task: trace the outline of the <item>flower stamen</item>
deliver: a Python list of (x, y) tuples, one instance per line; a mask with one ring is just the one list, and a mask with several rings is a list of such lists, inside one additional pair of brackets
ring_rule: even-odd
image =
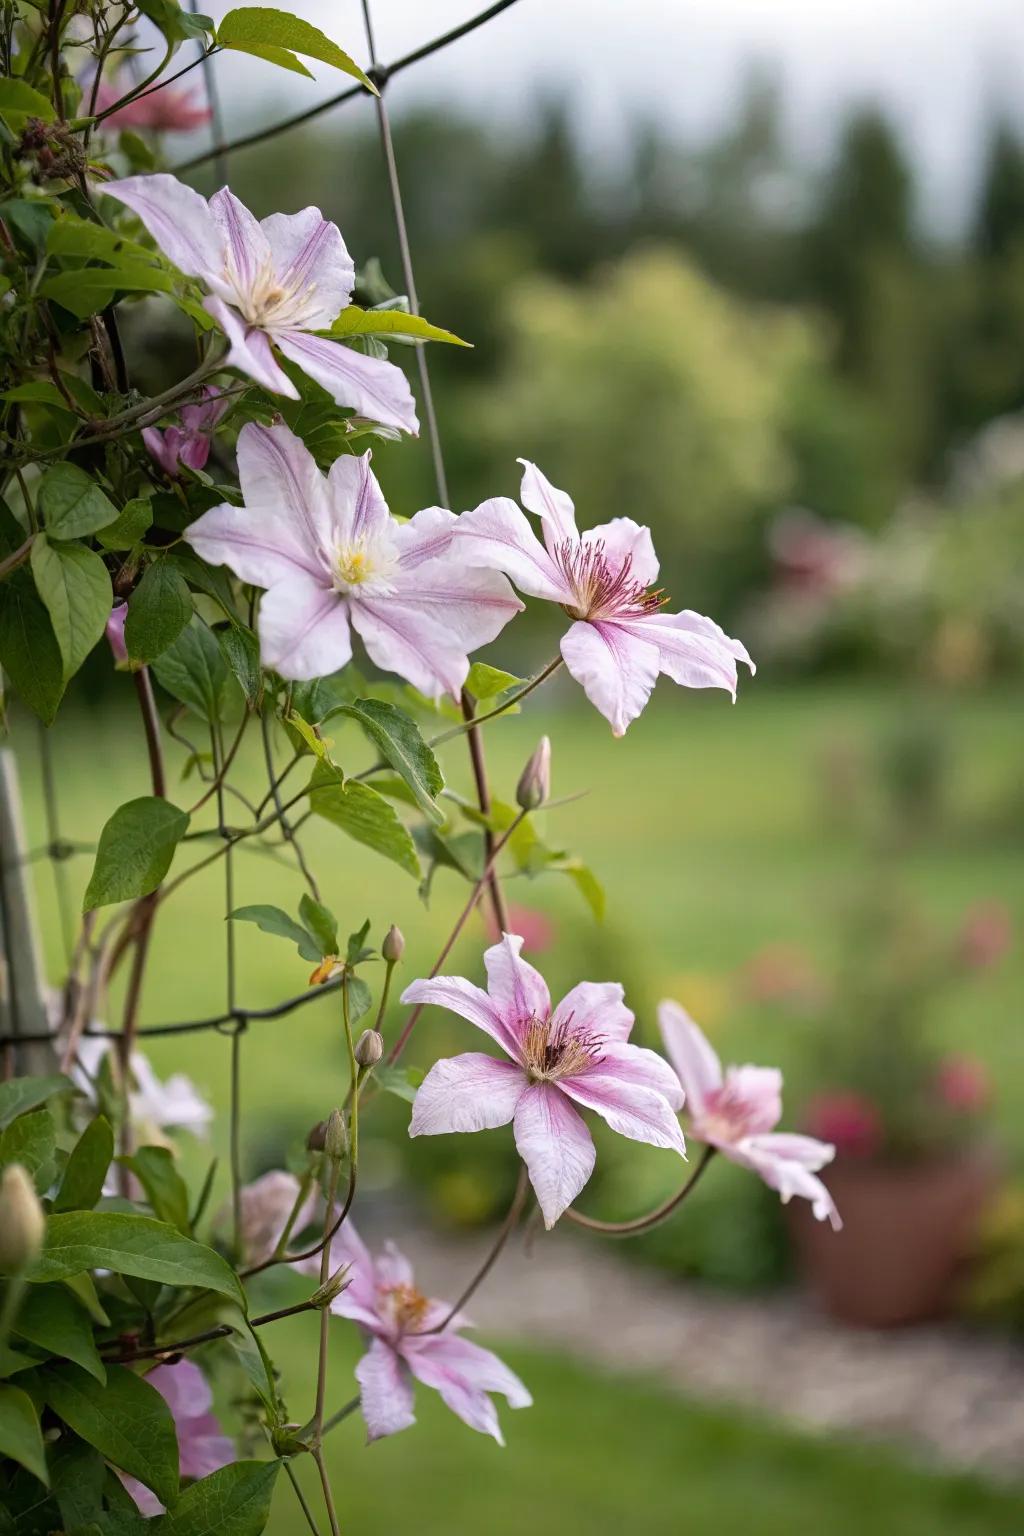
[(524, 1067), (532, 1081), (556, 1081), (561, 1078), (576, 1075), (589, 1069), (601, 1058), (601, 1038), (582, 1031), (573, 1030), (571, 1015), (560, 1021), (532, 1018), (527, 1026), (522, 1049)]
[(562, 608), (572, 619), (594, 621), (616, 618), (641, 618), (662, 608), (669, 600), (662, 590), (649, 588), (632, 575), (632, 556), (627, 554), (617, 569), (611, 563), (603, 540), (583, 540), (565, 539), (555, 553), (555, 558), (574, 594), (575, 602)]

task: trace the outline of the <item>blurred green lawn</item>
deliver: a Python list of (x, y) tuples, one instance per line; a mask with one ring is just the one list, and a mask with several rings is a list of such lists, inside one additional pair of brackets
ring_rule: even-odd
[[(836, 897), (870, 865), (865, 838), (824, 815), (817, 764), (828, 745), (844, 740), (872, 751), (880, 733), (906, 719), (913, 697), (894, 687), (820, 686), (781, 691), (749, 685), (734, 709), (722, 695), (681, 695), (667, 687), (621, 743), (566, 690), (527, 714), (487, 729), (496, 792), (510, 798), (519, 769), (542, 730), (554, 738), (555, 793), (593, 792), (547, 817), (547, 838), (584, 856), (609, 887), (608, 923), (597, 933), (565, 880), (516, 881), (509, 894), (554, 914), (561, 940), (540, 962), (558, 987), (586, 975), (622, 977), (644, 1014), (662, 990), (672, 990), (707, 1018), (728, 1057), (778, 1062), (799, 1072), (808, 1032), (735, 1001), (723, 1007), (721, 982), (763, 944), (789, 942), (824, 957), (834, 937)], [(696, 1409), (644, 1382), (604, 1378), (580, 1365), (512, 1350), (510, 1357), (536, 1394), (534, 1410), (502, 1416), (511, 1447), (504, 1453), (456, 1423), (428, 1393), (420, 1392), (421, 1426), (362, 1456), (357, 1420), (337, 1429), (330, 1450), (346, 1531), (563, 1535), (619, 1530), (640, 1535), (801, 1536), (804, 1531), (864, 1532), (868, 1501), (872, 1536), (1000, 1536), (1021, 1530), (1020, 1503), (970, 1483), (906, 1471), (883, 1457), (767, 1428), (736, 1414)], [(933, 700), (953, 741), (952, 814), (937, 836), (901, 854), (900, 877), (930, 912), (953, 923), (971, 901), (999, 898), (1024, 920), (1019, 821), (1022, 730), (1019, 700), (992, 692)], [(339, 1025), (329, 999), (286, 1019), (253, 1025), (244, 1048), (245, 1135), (249, 1149), (280, 1148), (338, 1101), (345, 1087)], [(426, 912), (408, 876), (374, 858), (327, 825), (310, 824), (307, 839), (327, 900), (347, 930), (369, 916), (377, 939), (396, 920), (409, 938), (407, 979), (429, 966), (463, 897), (463, 887), (442, 873)], [(145, 1003), (146, 1023), (208, 1014), (224, 1005), (223, 883), (216, 867), (188, 885), (160, 916)], [(108, 708), (63, 719), (56, 730), (62, 833), (92, 841), (114, 805), (147, 789), (145, 761), (133, 712)], [(949, 1043), (979, 1053), (994, 1071), (999, 1126), (1018, 1163), (1024, 1155), (1024, 1078), (1016, 1029), (1024, 969), (1019, 948), (1000, 969), (951, 997), (936, 1026)], [(285, 944), (239, 925), (240, 999), (253, 1006), (267, 1005), (303, 988), (309, 967)], [(159, 1069), (186, 1069), (221, 1108), (227, 1100), (227, 1043), (211, 1034), (152, 1043)], [(296, 903), (302, 887), (291, 868), (267, 857), (238, 853), (236, 902)], [(273, 1344), (296, 1405), (310, 1397), (311, 1346), (308, 1319), (283, 1325)], [(16, 731), (32, 847), (45, 841), (34, 731), (22, 721)], [(61, 943), (52, 879), (41, 862), (38, 884), (49, 972), (59, 975)], [(439, 1033), (475, 1049), (470, 1028), (426, 1020), (415, 1045), (422, 1061), (437, 1053)], [(336, 757), (353, 770), (370, 759), (362, 740), (349, 725), (336, 731)], [(353, 1346), (341, 1327), (332, 1398), (349, 1395)], [(479, 928), (455, 950), (452, 969), (478, 969)], [(300, 1530), (299, 1513), (282, 1485), (275, 1533)], [(444, 753), (453, 784), (466, 785), (460, 742)], [(263, 768), (255, 749), (242, 755), (241, 780), (257, 785)], [(172, 767), (169, 793), (185, 806), (198, 794), (194, 779), (181, 786)], [(76, 902), (88, 873), (87, 857), (68, 869)], [(224, 1153), (223, 1116), (213, 1140)]]

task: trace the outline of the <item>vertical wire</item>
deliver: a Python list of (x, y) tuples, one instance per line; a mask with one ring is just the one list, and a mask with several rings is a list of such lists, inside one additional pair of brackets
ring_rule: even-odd
[[(225, 138), (222, 106), (213, 58), (206, 55), (204, 43), (200, 42), (200, 46), (204, 51), (201, 66), (205, 91), (211, 115), (211, 129), (214, 136), (214, 146), (213, 163), (215, 179), (221, 187), (226, 184), (228, 171), (228, 158), (224, 144)], [(188, 0), (192, 14), (198, 14), (199, 0)]]
[(65, 857), (65, 846), (61, 837), (59, 821), (59, 805), (50, 739), (47, 728), (39, 723), (39, 745), (49, 861), (52, 869), (66, 966), (70, 967), (74, 950), (73, 922)]
[(211, 737), (217, 781), (216, 800), (218, 831), (226, 843), (224, 859), (226, 1012), (231, 1015), (229, 1156), (230, 1168), (233, 1250), (239, 1262), (244, 1260), (242, 1249), (242, 1213), (241, 1098), (242, 1084), (241, 1061), (241, 1040), (247, 1029), (247, 1021), (238, 1014), (237, 991), (236, 934), (230, 914), (235, 910), (233, 849), (225, 819), (225, 794), (223, 778), (224, 744), (219, 722), (215, 718), (211, 723)]

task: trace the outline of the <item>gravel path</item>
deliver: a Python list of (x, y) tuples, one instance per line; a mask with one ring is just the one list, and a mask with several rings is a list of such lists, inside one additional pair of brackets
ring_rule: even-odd
[[(930, 1462), (1018, 1479), (1024, 1477), (1024, 1349), (999, 1338), (944, 1325), (888, 1333), (848, 1329), (820, 1316), (798, 1297), (735, 1298), (689, 1283), (677, 1283), (618, 1257), (614, 1250), (560, 1231), (537, 1242), (530, 1258), (520, 1241), (513, 1243), (468, 1309), (481, 1331), (495, 1338), (538, 1340), (608, 1367), (653, 1375), (693, 1397), (767, 1411), (805, 1430), (849, 1432), (901, 1445)], [(420, 1230), (402, 1241), (416, 1265), (418, 1282), (433, 1294), (454, 1299), (487, 1249), (486, 1239), (444, 1239)]]

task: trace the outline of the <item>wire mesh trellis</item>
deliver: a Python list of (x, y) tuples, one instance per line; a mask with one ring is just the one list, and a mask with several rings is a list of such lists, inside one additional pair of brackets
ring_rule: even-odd
[[(67, 863), (92, 849), (63, 835), (50, 735), (39, 730), (39, 770), (46, 834), (45, 844), (26, 853), (22, 847), (13, 771), (0, 778), (3, 970), (0, 980), (6, 1005), (0, 1012), (0, 1043), (5, 1077), (39, 1069), (39, 1062), (53, 1063), (55, 1045), (62, 1040), (65, 1066), (80, 1038), (102, 1038), (115, 1044), (126, 1077), (131, 1050), (137, 1040), (217, 1031), (230, 1037), (231, 1161), (236, 1233), (239, 1221), (241, 1048), (250, 1023), (281, 1018), (343, 987), (343, 975), (268, 1007), (250, 1008), (240, 1003), (233, 922), (225, 922), (225, 1007), (220, 1013), (169, 1023), (140, 1026), (139, 1014), (149, 935), (162, 892), (136, 903), (137, 915), (122, 928), (117, 957), (131, 947), (133, 958), (121, 1028), (109, 1028), (94, 1022), (77, 982), (76, 967), (94, 937), (89, 914), (76, 940)], [(360, 0), (372, 79), (380, 94), (373, 98), (406, 292), (412, 313), (420, 312), (412, 254), (385, 93), (394, 77), (474, 32), (512, 6), (516, 0), (502, 0), (386, 65), (378, 57), (371, 0)], [(27, 965), (30, 869), (44, 858), (51, 864), (67, 975), (63, 1030), (47, 1022), (38, 965)], [(219, 182), (227, 180), (231, 154), (301, 126), (343, 104), (371, 94), (361, 86), (351, 87), (307, 110), (228, 142), (213, 60), (205, 51), (178, 75), (201, 63), (213, 130), (212, 147), (173, 168), (180, 173), (212, 161)], [(220, 849), (194, 868), (223, 856), (225, 915), (234, 910), (235, 846), (240, 834), (228, 823), (226, 775), (249, 717), (246, 711), (238, 737), (226, 749), (219, 723), (212, 725), (212, 783), (192, 811), (214, 796)], [(254, 808), (258, 832), (262, 813), (271, 801), (281, 834), (313, 896), (318, 886), (296, 835), (302, 819), (292, 822), (280, 790), (291, 765), (278, 774), (268, 716), (262, 712), (261, 726), (269, 789), (261, 805)], [(419, 391), (439, 503), (450, 505), (445, 464), (425, 347), (415, 347)], [(133, 674), (147, 734), (154, 794), (164, 794), (159, 721), (147, 673)], [(461, 704), (479, 810), (486, 817), (492, 807), (481, 738), (473, 720), (474, 702), (464, 693)], [(490, 829), (483, 830), (485, 883), (500, 927), (509, 927), (503, 896), (494, 868), (495, 842)], [(167, 733), (195, 749), (177, 730), (172, 713)]]

